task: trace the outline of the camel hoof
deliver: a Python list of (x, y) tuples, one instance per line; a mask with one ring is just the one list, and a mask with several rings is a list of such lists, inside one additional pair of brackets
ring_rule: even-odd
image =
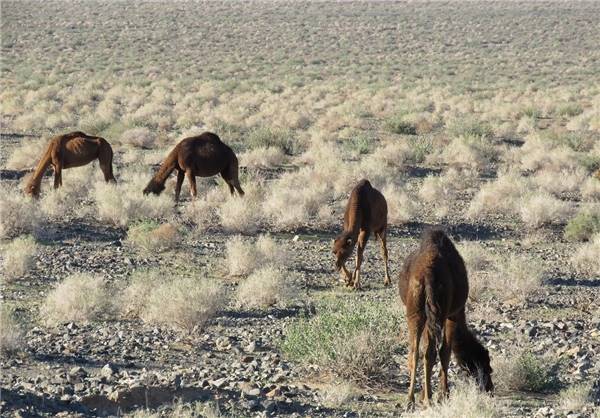
[(411, 413), (409, 412), (414, 412), (415, 408), (415, 404), (414, 400), (409, 400), (405, 407), (405, 412)]
[(386, 287), (391, 285), (391, 280), (388, 278), (387, 277), (385, 281), (384, 279), (384, 286)]

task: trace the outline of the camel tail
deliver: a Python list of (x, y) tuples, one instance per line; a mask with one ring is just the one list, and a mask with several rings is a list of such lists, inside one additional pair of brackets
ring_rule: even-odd
[(32, 175), (26, 185), (25, 192), (30, 195), (35, 197), (39, 196), (42, 177), (52, 162), (52, 156), (53, 142), (50, 142), (47, 148), (42, 157), (38, 163)]
[(150, 181), (143, 191), (144, 194), (152, 193), (158, 195), (165, 189), (164, 185), (169, 176), (177, 167), (177, 163), (179, 147), (177, 145), (168, 155), (162, 164), (157, 172)]
[(424, 285), (425, 291), (425, 311), (427, 326), (427, 330), (430, 341), (433, 342), (436, 348), (436, 353), (439, 352), (443, 339), (442, 333), (443, 329), (441, 318), (441, 311), (433, 284), (433, 275), (431, 275), (426, 278)]

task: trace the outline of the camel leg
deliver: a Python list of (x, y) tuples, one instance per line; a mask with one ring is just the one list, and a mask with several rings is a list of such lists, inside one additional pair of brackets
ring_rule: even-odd
[(447, 398), (449, 393), (448, 384), (448, 377), (447, 377), (450, 359), (452, 342), (454, 331), (456, 325), (451, 319), (447, 319), (444, 326), (443, 341), (439, 353), (441, 365), (440, 374), (439, 401), (441, 401), (445, 398)]
[(112, 164), (113, 156), (112, 150), (110, 149), (101, 149), (98, 159), (100, 168), (103, 173), (106, 182), (117, 182), (113, 174)]
[(381, 243), (382, 250), (385, 270), (384, 286), (388, 286), (391, 284), (391, 280), (389, 275), (388, 262), (388, 253), (386, 239), (386, 230), (385, 228), (381, 231), (380, 231), (378, 235), (380, 239)]
[(237, 168), (236, 164), (235, 168), (229, 168), (221, 173), (221, 175), (227, 184), (229, 188), (230, 192), (233, 197), (234, 194), (234, 190), (238, 192), (239, 196), (244, 196), (245, 193), (241, 187), (238, 177)]
[(422, 397), (424, 406), (430, 406), (431, 404), (432, 391), (431, 384), (431, 379), (432, 369), (436, 359), (436, 348), (435, 339), (433, 342), (427, 333), (426, 340), (424, 357), (423, 361), (424, 361), (423, 369), (424, 367), (424, 382), (423, 395)]
[(358, 238), (358, 243), (355, 269), (353, 275), (353, 285), (354, 289), (360, 289), (360, 269), (363, 259), (363, 255), (364, 251), (369, 235), (369, 230), (360, 230)]
[(62, 186), (62, 169), (61, 164), (55, 164), (54, 167), (54, 188), (57, 189)]
[(185, 172), (182, 170), (178, 170), (175, 191), (175, 202), (179, 201), (180, 194), (182, 185), (185, 177)]
[(195, 176), (192, 170), (187, 170), (186, 173), (188, 180), (190, 184), (190, 192), (193, 200), (197, 197), (197, 192), (196, 181)]
[(408, 394), (408, 404), (409, 408), (413, 408), (415, 401), (415, 393), (416, 377), (418, 365), (419, 345), (423, 328), (423, 324), (419, 321), (419, 317), (408, 318), (409, 338), (410, 348), (409, 346), (408, 367), (410, 375)]
[(352, 284), (352, 277), (350, 273), (347, 268), (346, 269), (345, 263), (343, 263), (340, 271), (340, 275), (342, 279), (343, 279), (347, 286), (351, 286)]

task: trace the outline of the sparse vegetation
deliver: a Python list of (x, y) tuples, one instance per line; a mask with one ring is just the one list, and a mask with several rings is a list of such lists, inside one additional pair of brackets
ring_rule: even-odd
[(15, 319), (13, 311), (7, 306), (4, 303), (0, 308), (0, 357), (10, 356), (22, 348), (23, 340), (22, 342), (23, 334), (20, 324)]
[(224, 305), (225, 297), (222, 285), (214, 280), (206, 278), (178, 277), (170, 277), (169, 280), (164, 280), (156, 284), (147, 295), (142, 307), (140, 316), (146, 323), (175, 327), (190, 332), (195, 329), (201, 329), (204, 324), (215, 315), (218, 310)]
[(498, 386), (506, 390), (526, 391), (535, 392), (543, 392), (557, 385), (554, 368), (556, 361), (551, 358), (541, 358), (524, 349), (520, 349), (518, 353), (511, 353), (510, 357), (505, 357), (498, 360), (494, 368), (495, 381)]
[(145, 221), (131, 226), (128, 230), (127, 237), (127, 242), (131, 245), (141, 250), (146, 253), (153, 253), (167, 251), (175, 248), (181, 239), (180, 234), (176, 226), (170, 223), (159, 224), (151, 221)]
[(3, 253), (3, 269), (5, 280), (13, 280), (27, 273), (33, 267), (38, 247), (34, 238), (29, 236), (30, 237), (20, 237), (15, 239), (6, 246)]
[(240, 283), (236, 293), (236, 302), (239, 307), (248, 308), (263, 308), (279, 304), (291, 298), (291, 292), (290, 273), (271, 266), (256, 270)]
[(388, 368), (390, 358), (399, 347), (396, 335), (400, 329), (402, 315), (398, 307), (392, 307), (370, 302), (349, 301), (331, 298), (317, 304), (317, 314), (313, 317), (300, 319), (291, 326), (282, 345), (283, 351), (293, 359), (308, 364), (316, 364), (341, 377), (355, 380), (359, 383), (366, 384), (383, 378)]
[(68, 322), (79, 322), (84, 323), (99, 319), (104, 315), (110, 312), (113, 308), (103, 277), (86, 274), (74, 274), (69, 276), (62, 281), (53, 289), (49, 292), (40, 311), (40, 317), (43, 322), (48, 325), (56, 325)]
[(595, 234), (600, 232), (600, 206), (595, 211), (587, 210), (580, 211), (577, 215), (570, 220), (565, 227), (564, 233), (565, 239), (580, 241), (587, 241)]
[(31, 198), (24, 196), (21, 191), (8, 188), (2, 186), (0, 189), (0, 238), (11, 238), (23, 234), (34, 233), (40, 222), (40, 217), (38, 209), (35, 203)]

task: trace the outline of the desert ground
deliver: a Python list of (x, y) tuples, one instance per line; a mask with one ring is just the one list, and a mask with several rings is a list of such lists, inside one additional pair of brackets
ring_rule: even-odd
[[(600, 417), (600, 47), (600, 3), (592, 1), (500, 1), (436, 2), (167, 2), (1, 2), (0, 257), (0, 409), (2, 416), (260, 417)], [(449, 399), (424, 407), (407, 408), (407, 328), (397, 283), (404, 260), (418, 246), (421, 233), (431, 225), (443, 225), (464, 258), (471, 282), (466, 321), (491, 354), (495, 395), (484, 394), (452, 361)], [(341, 232), (344, 208), (353, 185), (365, 177), (386, 196), (388, 207), (391, 286), (385, 287), (380, 245), (372, 236), (366, 248), (361, 291), (345, 287), (334, 268), (332, 241)], [(221, 177), (198, 178), (199, 198), (191, 200), (186, 180), (180, 202), (174, 203), (174, 174), (160, 196), (141, 194), (162, 160), (179, 140), (206, 131), (216, 132), (238, 155), (244, 197), (231, 196)], [(52, 170), (44, 176), (39, 200), (25, 195), (22, 190), (52, 136), (76, 130), (103, 137), (113, 146), (116, 184), (105, 183), (97, 163), (62, 171), (63, 187), (54, 191)]]

